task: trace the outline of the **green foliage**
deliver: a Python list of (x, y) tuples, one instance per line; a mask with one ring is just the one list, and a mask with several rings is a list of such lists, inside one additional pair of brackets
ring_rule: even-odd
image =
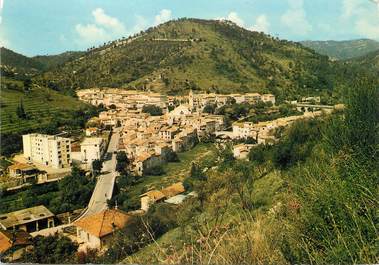
[[(353, 74), (345, 70), (351, 66), (336, 62), (330, 62), (326, 56), (321, 56), (297, 43), (282, 40), (263, 34), (246, 30), (236, 25), (209, 20), (191, 19), (180, 19), (151, 28), (134, 39), (130, 38), (127, 44), (119, 45), (118, 40), (90, 50), (82, 56), (81, 60), (71, 60), (62, 65), (35, 78), (35, 82), (41, 84), (51, 81), (62, 91), (72, 91), (78, 87), (87, 88), (96, 86), (119, 87), (131, 87), (143, 90), (147, 89), (172, 93), (179, 93), (189, 89), (208, 90), (219, 92), (272, 92), (280, 99), (299, 94), (308, 94), (315, 91), (330, 91), (335, 88), (346, 87), (349, 83), (345, 76), (349, 77)], [(357, 75), (356, 69), (352, 69), (353, 73)], [(184, 39), (176, 42), (172, 39)], [(167, 39), (157, 41), (156, 38)]]
[(359, 57), (363, 56), (371, 52), (379, 50), (379, 42), (374, 40), (366, 39), (358, 39), (360, 40), (338, 41), (305, 41), (300, 43), (305, 46), (313, 49), (317, 52), (321, 54), (327, 55), (334, 59), (345, 60), (350, 58)]
[(268, 159), (267, 151), (269, 148), (265, 145), (261, 144), (251, 149), (248, 156), (249, 160), (250, 161), (255, 163), (259, 165), (264, 164)]
[(175, 152), (170, 149), (170, 150), (167, 155), (167, 162), (180, 162), (180, 160), (176, 152)]
[(214, 104), (208, 104), (204, 107), (203, 112), (204, 113), (213, 114), (215, 111), (217, 106)]
[(55, 206), (55, 212), (64, 212), (71, 211), (76, 209), (81, 208), (87, 204), (92, 194), (95, 183), (87, 178), (84, 173), (77, 168), (73, 166), (71, 175), (67, 176), (59, 182), (59, 193), (58, 197), (54, 200)]
[(21, 119), (27, 119), (27, 117), (28, 117), (26, 112), (24, 108), (23, 102), (22, 99), (17, 107), (16, 112), (17, 117)]
[(119, 151), (116, 156), (116, 161), (117, 159), (116, 166), (116, 171), (120, 173), (121, 174), (126, 174), (127, 171), (127, 167), (129, 163), (129, 160), (126, 153), (123, 151)]
[(298, 163), (298, 162), (305, 161), (310, 154), (314, 146), (319, 139), (321, 135), (319, 129), (320, 125), (319, 121), (311, 120), (309, 121), (298, 121), (288, 130), (286, 135), (280, 140), (279, 144), (275, 146), (273, 153), (273, 161), (274, 165), (282, 169), (290, 167)]
[(158, 106), (154, 105), (144, 105), (142, 111), (142, 112), (147, 113), (148, 113), (152, 116), (161, 116), (163, 113), (162, 109)]
[(147, 175), (158, 176), (163, 175), (165, 173), (164, 168), (160, 165), (156, 165), (154, 166), (153, 166), (147, 170), (146, 169), (146, 173)]
[(41, 236), (34, 237), (33, 242), (34, 249), (30, 252), (26, 252), (22, 258), (22, 262), (29, 263), (42, 263), (46, 264), (65, 263), (72, 263), (74, 259), (74, 255), (78, 249), (78, 245), (70, 240), (68, 237), (62, 236), (56, 234), (45, 237)]
[(95, 159), (92, 163), (92, 169), (95, 175), (97, 175), (101, 172), (102, 166), (102, 161), (98, 159)]
[(58, 182), (38, 185), (33, 185), (23, 191), (20, 191), (14, 194), (12, 193), (5, 193), (1, 195), (0, 206), (0, 212), (4, 213), (14, 211), (39, 205), (44, 205), (54, 213), (56, 214), (77, 209), (84, 208), (87, 204), (91, 196), (95, 183), (94, 181), (86, 178), (84, 173), (75, 167), (72, 170), (71, 175), (67, 176)]

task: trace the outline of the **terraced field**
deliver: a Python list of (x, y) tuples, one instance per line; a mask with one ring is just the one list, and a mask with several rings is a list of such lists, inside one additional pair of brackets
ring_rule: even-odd
[[(2, 88), (0, 102), (1, 106), (0, 110), (1, 122), (1, 134), (19, 132), (41, 128), (47, 125), (53, 120), (69, 118), (69, 111), (78, 109), (84, 106), (84, 104), (74, 98), (60, 94), (54, 91), (44, 88), (35, 87), (29, 92), (25, 92), (20, 89), (12, 89)], [(22, 101), (28, 119), (21, 119), (17, 117), (16, 110)]]

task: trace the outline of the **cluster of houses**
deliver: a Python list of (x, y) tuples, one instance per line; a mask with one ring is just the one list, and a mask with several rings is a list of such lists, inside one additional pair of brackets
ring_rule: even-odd
[(119, 150), (125, 151), (131, 164), (129, 169), (137, 175), (142, 175), (147, 172), (152, 168), (161, 164), (169, 160), (170, 153), (175, 152), (182, 152), (190, 149), (194, 147), (198, 141), (206, 137), (224, 129), (224, 117), (219, 115), (213, 115), (194, 112), (186, 103), (177, 107), (173, 110), (161, 116), (152, 116), (146, 113), (127, 112), (118, 109), (114, 110), (110, 110), (100, 113), (99, 117), (101, 124), (120, 124), (122, 127), (120, 134)]
[(233, 151), (234, 157), (241, 159), (247, 158), (248, 154), (252, 148), (258, 144), (273, 144), (279, 140), (275, 135), (277, 129), (286, 127), (296, 121), (318, 117), (324, 113), (330, 113), (330, 111), (317, 111), (313, 112), (306, 112), (301, 115), (284, 117), (269, 121), (255, 123), (249, 122), (237, 122), (233, 123), (231, 132), (219, 132), (219, 135), (224, 135), (229, 137), (233, 139), (244, 139), (251, 138), (255, 140), (257, 144), (243, 144), (245, 143), (238, 144), (233, 147)]
[[(5, 261), (15, 261), (21, 257), (25, 252), (30, 251), (33, 245), (32, 238), (38, 235), (44, 230), (47, 234), (52, 234), (56, 232), (62, 233), (70, 238), (79, 244), (79, 251), (85, 251), (92, 249), (105, 250), (109, 245), (112, 239), (114, 232), (127, 226), (134, 217), (142, 215), (147, 212), (151, 205), (157, 203), (164, 203), (174, 205), (180, 205), (187, 197), (197, 197), (196, 193), (192, 192), (184, 195), (185, 189), (182, 182), (178, 182), (159, 190), (150, 190), (140, 196), (141, 200), (141, 210), (126, 212), (119, 210), (117, 207), (112, 209), (106, 209), (98, 213), (86, 216), (66, 225), (64, 229), (60, 229), (56, 224), (57, 217), (44, 206), (41, 205), (0, 215), (0, 254)], [(51, 229), (50, 233), (45, 231)]]
[(195, 94), (191, 90), (187, 96), (168, 96), (163, 94), (134, 90), (128, 90), (112, 88), (92, 88), (77, 91), (77, 97), (81, 100), (96, 106), (101, 104), (106, 107), (114, 106), (118, 109), (125, 111), (140, 112), (145, 105), (154, 105), (162, 108), (164, 112), (168, 112), (167, 109), (170, 106), (177, 106), (182, 103), (188, 103), (192, 111), (197, 111), (201, 112), (206, 105), (213, 104), (219, 107), (233, 100), (237, 103), (256, 103), (259, 101), (270, 102), (275, 106), (275, 96), (271, 94), (248, 93), (242, 94), (227, 94), (205, 93), (199, 93)]
[[(211, 136), (230, 139), (255, 139), (257, 143), (253, 144), (237, 144), (232, 148), (235, 158), (247, 158), (251, 148), (258, 144), (271, 144), (278, 140), (274, 137), (276, 129), (287, 126), (298, 120), (311, 118), (321, 115), (322, 111), (306, 112), (302, 115), (286, 117), (270, 121), (256, 123), (239, 121), (232, 124), (232, 130), (226, 131), (224, 116), (204, 113), (203, 109), (210, 104), (219, 107), (231, 102), (244, 103), (270, 102), (275, 106), (275, 97), (270, 94), (262, 94), (255, 93), (222, 95), (218, 94), (194, 94), (191, 90), (188, 96), (167, 96), (162, 94), (128, 90), (95, 88), (78, 91), (78, 97), (82, 100), (94, 105), (104, 105), (109, 109), (102, 112), (96, 118), (98, 125), (86, 129), (84, 139), (80, 142), (80, 146), (75, 146), (70, 138), (38, 134), (28, 134), (23, 136), (23, 160), (9, 167), (9, 175), (22, 183), (42, 183), (48, 181), (48, 170), (56, 171), (70, 169), (73, 163), (78, 163), (86, 169), (90, 169), (94, 160), (101, 159), (106, 151), (109, 137), (102, 135), (101, 130), (104, 126), (119, 127), (116, 132), (120, 135), (117, 149), (126, 153), (130, 162), (129, 170), (139, 176), (146, 174), (155, 167), (169, 161), (174, 152), (183, 152), (192, 148), (199, 142)], [(117, 209), (108, 209), (78, 219), (69, 225), (75, 228), (68, 236), (80, 244), (81, 248), (89, 248), (104, 249), (111, 241), (114, 232), (127, 226), (134, 216), (146, 213), (151, 205), (156, 203), (181, 204), (187, 197), (196, 196), (196, 193), (185, 194), (183, 183), (179, 182), (161, 189), (152, 189), (140, 195), (141, 210), (127, 213)], [(57, 217), (43, 205), (0, 215), (0, 254), (9, 253), (12, 249), (12, 259), (33, 244), (30, 236), (34, 236), (42, 229), (54, 229)], [(145, 105), (153, 105), (163, 109), (163, 115), (153, 116), (143, 111)]]
[[(211, 104), (219, 107), (231, 101), (238, 103), (256, 103), (260, 101), (275, 103), (275, 96), (271, 94), (248, 93), (244, 94), (194, 94), (191, 90), (188, 96), (167, 96), (162, 94), (130, 90), (93, 88), (77, 91), (78, 98), (93, 105), (103, 105), (111, 109), (99, 113), (98, 121), (105, 126), (122, 126), (119, 149), (125, 151), (130, 162), (130, 170), (136, 175), (143, 175), (151, 169), (168, 161), (171, 152), (182, 152), (190, 149), (199, 141), (225, 129), (224, 116), (203, 113), (204, 107)], [(153, 105), (162, 108), (163, 116), (153, 116), (143, 112), (143, 107), (147, 105)]]

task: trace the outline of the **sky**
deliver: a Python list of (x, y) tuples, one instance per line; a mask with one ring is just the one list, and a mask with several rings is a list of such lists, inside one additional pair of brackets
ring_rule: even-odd
[(365, 38), (379, 40), (379, 0), (0, 0), (0, 45), (29, 56), (55, 54), (70, 50), (84, 50), (89, 47), (132, 34), (175, 18), (188, 17), (208, 19), (228, 19), (250, 30), (262, 31), (273, 36), (296, 41), (305, 40), (343, 40)]

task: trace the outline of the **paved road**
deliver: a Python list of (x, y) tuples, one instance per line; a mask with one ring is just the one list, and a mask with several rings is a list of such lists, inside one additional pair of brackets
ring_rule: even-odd
[(111, 139), (109, 143), (107, 151), (111, 157), (103, 162), (102, 174), (98, 176), (98, 180), (89, 203), (87, 209), (78, 219), (97, 213), (98, 213), (107, 208), (107, 200), (111, 199), (113, 191), (115, 180), (118, 174), (115, 170), (116, 164), (116, 154), (113, 152), (118, 150), (118, 144), (120, 136), (119, 134), (119, 130), (116, 128), (113, 132)]

